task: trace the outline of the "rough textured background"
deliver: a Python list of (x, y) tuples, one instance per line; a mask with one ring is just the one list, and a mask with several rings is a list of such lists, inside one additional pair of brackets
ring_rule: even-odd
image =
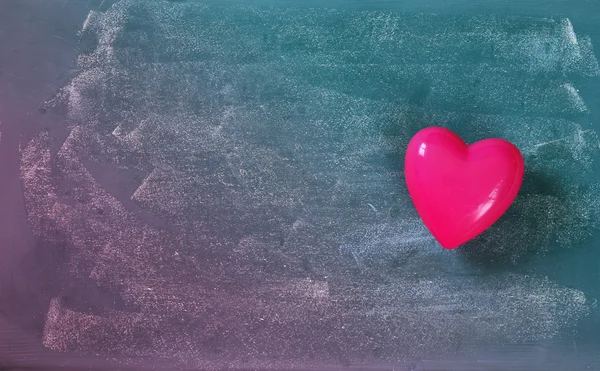
[[(588, 105), (578, 87), (598, 82), (600, 71), (589, 35), (577, 33), (577, 24), (566, 18), (536, 18), (501, 15), (447, 15), (204, 4), (197, 2), (122, 0), (107, 10), (91, 11), (80, 30), (78, 63), (67, 71), (68, 84), (39, 109), (46, 122), (21, 143), (20, 170), (28, 219), (39, 249), (56, 258), (60, 280), (43, 319), (42, 344), (50, 350), (135, 360), (156, 357), (191, 366), (279, 367), (284, 366), (415, 363), (425, 358), (480, 354), (499, 345), (577, 343), (580, 323), (598, 323), (595, 291), (566, 285), (547, 276), (562, 254), (581, 254), (598, 233), (600, 192), (595, 161), (600, 151), (593, 105)], [(527, 169), (523, 190), (509, 213), (486, 234), (455, 252), (441, 249), (422, 226), (407, 196), (402, 173), (403, 150), (416, 130), (432, 124), (450, 127), (469, 142), (498, 135), (514, 142), (525, 154)]]

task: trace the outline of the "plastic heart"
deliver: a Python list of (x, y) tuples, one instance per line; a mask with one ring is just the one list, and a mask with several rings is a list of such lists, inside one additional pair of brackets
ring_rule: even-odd
[(479, 235), (499, 219), (508, 209), (516, 197), (522, 183), (524, 172), (524, 162), (521, 152), (511, 143), (502, 139), (486, 139), (468, 146), (460, 137), (448, 129), (437, 127), (430, 127), (418, 132), (409, 143), (405, 159), (405, 176), (409, 193), (418, 213), (429, 230), (444, 248), (453, 249)]

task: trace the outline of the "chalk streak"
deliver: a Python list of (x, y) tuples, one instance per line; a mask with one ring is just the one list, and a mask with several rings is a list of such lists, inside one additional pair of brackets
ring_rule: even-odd
[[(523, 151), (525, 152), (536, 149), (540, 147), (565, 141), (575, 138), (574, 137), (573, 135), (552, 140), (539, 143), (538, 143), (524, 149)], [(579, 139), (580, 139), (582, 134), (590, 133), (595, 132), (591, 129), (586, 129), (588, 130), (579, 130), (575, 133), (575, 137)]]

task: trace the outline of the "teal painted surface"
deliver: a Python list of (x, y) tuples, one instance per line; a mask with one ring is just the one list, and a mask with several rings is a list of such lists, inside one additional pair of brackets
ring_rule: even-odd
[[(122, 357), (140, 355), (199, 365), (280, 366), (398, 365), (407, 369), (480, 369), (482, 364), (508, 369), (595, 369), (600, 343), (600, 214), (600, 138), (599, 2), (389, 2), (383, 1), (275, 2), (123, 1), (90, 16), (82, 31), (79, 74), (47, 109), (65, 117), (71, 135), (53, 158), (43, 160), (54, 139), (40, 135), (25, 148), (21, 168), (32, 229), (51, 224), (66, 235), (87, 236), (88, 251), (71, 238), (72, 274), (111, 289), (123, 304), (112, 308), (135, 338), (120, 337), (111, 316), (102, 313), (92, 321), (98, 329), (72, 337), (74, 328), (90, 320), (84, 310), (54, 297), (42, 340), (55, 351), (74, 350)], [(431, 124), (449, 127), (469, 142), (498, 136), (516, 143), (526, 158), (526, 173), (522, 191), (508, 213), (484, 235), (454, 252), (442, 250), (428, 234), (413, 209), (402, 178), (403, 151), (413, 133)], [(80, 195), (81, 189), (103, 189), (103, 203), (93, 203)], [(34, 191), (43, 183), (59, 184), (42, 203)], [(48, 178), (32, 175), (31, 169), (48, 168)], [(48, 210), (63, 205), (80, 205), (56, 214)], [(156, 230), (176, 231), (158, 239)], [(451, 366), (467, 358), (469, 366)], [(90, 224), (78, 222), (84, 214)], [(79, 175), (84, 168), (92, 178)]]

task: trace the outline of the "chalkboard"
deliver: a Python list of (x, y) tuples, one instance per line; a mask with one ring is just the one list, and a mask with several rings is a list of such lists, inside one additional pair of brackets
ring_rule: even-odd
[[(528, 367), (532, 369), (593, 369), (600, 366), (599, 255), (600, 215), (599, 137), (600, 67), (597, 59), (600, 4), (592, 1), (573, 4), (526, 2), (514, 7), (494, 2), (419, 3), (333, 1), (329, 3), (165, 1), (125, 0), (99, 3), (80, 20), (73, 64), (54, 91), (46, 91), (18, 148), (24, 213), (34, 246), (20, 268), (27, 282), (49, 281), (38, 290), (46, 299), (31, 331), (51, 354), (92, 356), (135, 365), (150, 360), (194, 368), (288, 368), (362, 366), (414, 370)], [(527, 166), (522, 190), (508, 213), (486, 233), (454, 251), (443, 250), (423, 226), (410, 201), (403, 178), (403, 153), (412, 134), (432, 124), (450, 128), (469, 142), (497, 136), (514, 142), (523, 152)], [(14, 288), (9, 297), (19, 303), (30, 301)]]

